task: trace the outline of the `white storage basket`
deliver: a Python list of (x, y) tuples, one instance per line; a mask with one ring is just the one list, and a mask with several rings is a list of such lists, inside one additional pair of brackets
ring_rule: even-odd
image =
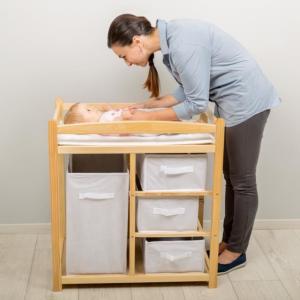
[(184, 231), (195, 230), (197, 229), (199, 201), (197, 197), (181, 198), (175, 198), (153, 199), (139, 197), (137, 201), (137, 227), (138, 231)]
[(138, 155), (137, 164), (137, 172), (140, 180), (141, 186), (143, 190), (204, 190), (206, 183), (207, 161), (207, 154), (146, 154), (144, 155)]
[(145, 273), (155, 273), (162, 272), (160, 273), (185, 272), (204, 272), (204, 257), (205, 241), (204, 239), (184, 240), (165, 240), (147, 241), (145, 238), (144, 243), (144, 269)]
[(127, 268), (127, 239), (128, 217), (128, 200), (129, 178), (128, 171), (124, 172), (120, 171), (119, 173), (67, 173), (66, 180), (66, 268), (67, 274), (93, 273), (125, 273)]

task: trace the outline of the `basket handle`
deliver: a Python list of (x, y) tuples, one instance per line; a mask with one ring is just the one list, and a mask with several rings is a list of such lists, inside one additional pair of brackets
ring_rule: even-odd
[(115, 195), (114, 193), (96, 193), (88, 192), (86, 193), (79, 193), (79, 199), (82, 200), (100, 200), (113, 199)]
[(194, 167), (191, 165), (192, 166), (175, 167), (169, 167), (165, 165), (161, 165), (160, 167), (160, 171), (164, 172), (165, 175), (176, 175), (189, 173), (193, 173), (194, 171)]
[(185, 212), (185, 208), (180, 207), (176, 208), (162, 208), (154, 207), (153, 210), (153, 214), (155, 215), (170, 216), (179, 215), (183, 215)]

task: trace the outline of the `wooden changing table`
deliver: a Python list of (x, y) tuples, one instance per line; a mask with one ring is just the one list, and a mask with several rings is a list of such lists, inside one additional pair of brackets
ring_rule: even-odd
[[(78, 284), (132, 283), (161, 282), (207, 282), (210, 288), (217, 288), (217, 274), (220, 212), (224, 135), (224, 119), (216, 118), (208, 113), (202, 114), (198, 122), (152, 121), (131, 121), (108, 123), (62, 124), (64, 112), (74, 103), (64, 103), (61, 98), (57, 98), (54, 116), (48, 123), (48, 130), (51, 200), (52, 258), (53, 291), (61, 291), (63, 285)], [(68, 154), (96, 154), (94, 153), (109, 154), (116, 153), (127, 154), (129, 158), (130, 187), (129, 196), (129, 238), (128, 269), (126, 274), (92, 274), (66, 275), (64, 270), (65, 259), (64, 248), (66, 233), (65, 186), (65, 175), (64, 156)], [(213, 179), (212, 190), (183, 192), (155, 191), (136, 191), (136, 157), (137, 153), (213, 153), (214, 158), (213, 169)], [(145, 274), (141, 266), (140, 256), (137, 252), (136, 240), (149, 237), (204, 237), (210, 239), (210, 258), (205, 253), (205, 272), (180, 273), (159, 273)], [(195, 196), (199, 197), (199, 216), (198, 229), (194, 231), (155, 233), (148, 234), (136, 232), (136, 206), (135, 202), (137, 196), (148, 197), (168, 197)], [(163, 145), (151, 146), (147, 145), (133, 146), (69, 146), (58, 144), (58, 134), (93, 134), (139, 133), (209, 133), (214, 135), (216, 141), (212, 144), (177, 145)], [(204, 196), (209, 196), (211, 200), (211, 226), (209, 231), (203, 230), (203, 218)], [(106, 104), (102, 103), (92, 103), (97, 107), (102, 108), (108, 105), (114, 108), (120, 108), (129, 104), (123, 103)]]

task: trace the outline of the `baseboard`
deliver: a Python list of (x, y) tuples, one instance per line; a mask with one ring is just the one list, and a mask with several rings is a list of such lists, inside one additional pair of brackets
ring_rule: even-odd
[(292, 229), (300, 229), (300, 219), (257, 219), (254, 224), (254, 229), (257, 230), (266, 230), (271, 229), (269, 230)]
[[(254, 230), (279, 230), (296, 229), (300, 229), (300, 219), (256, 219), (254, 225)], [(205, 228), (209, 228), (210, 224), (210, 220), (204, 220), (204, 226)], [(221, 229), (223, 225), (223, 221), (220, 222)]]
[[(34, 223), (32, 224), (0, 224), (0, 234), (50, 234), (50, 223)], [(300, 219), (258, 219), (255, 221), (254, 228), (256, 230), (274, 230), (295, 229), (300, 229)], [(204, 220), (204, 227), (209, 228), (210, 224), (210, 220)], [(222, 220), (221, 223), (221, 228), (222, 226)]]

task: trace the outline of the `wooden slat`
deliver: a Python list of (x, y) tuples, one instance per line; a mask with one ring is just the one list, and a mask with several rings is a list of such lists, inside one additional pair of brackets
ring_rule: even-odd
[(200, 145), (185, 145), (153, 146), (148, 146), (138, 145), (128, 146), (123, 144), (118, 146), (107, 146), (103, 145), (95, 146), (58, 146), (58, 154), (94, 154), (101, 153), (105, 154), (124, 153), (124, 154), (129, 153), (211, 153), (215, 151), (215, 145), (209, 145), (204, 144)]
[(55, 110), (53, 118), (53, 120), (58, 121), (62, 120), (63, 114), (63, 100), (59, 97), (57, 97), (56, 100), (55, 106)]
[(183, 191), (177, 190), (179, 191), (172, 191), (154, 190), (152, 191), (136, 191), (135, 194), (136, 196), (146, 198), (150, 198), (169, 197), (188, 197), (207, 196), (212, 195), (212, 191)]
[(213, 194), (211, 216), (211, 230), (210, 253), (210, 258), (209, 271), (210, 269), (209, 278), (209, 288), (217, 288), (217, 278), (218, 256), (219, 232), (220, 213), (221, 207), (221, 198), (222, 178), (223, 158), (224, 136), (224, 119), (217, 119), (216, 145), (216, 151), (214, 155), (213, 185)]
[(58, 185), (59, 191), (59, 195), (60, 215), (60, 235), (62, 239), (64, 239), (66, 234), (66, 221), (65, 192), (65, 179), (64, 160), (64, 155), (60, 154), (58, 156), (58, 181), (59, 187)]
[(189, 273), (168, 273), (146, 274), (137, 274), (133, 275), (121, 274), (114, 274), (76, 275), (66, 275), (62, 276), (62, 284), (95, 284), (118, 283), (147, 283), (154, 282), (183, 282), (204, 281), (208, 281), (209, 277), (207, 273), (201, 272), (193, 272)]
[(56, 121), (50, 120), (48, 124), (48, 134), (49, 156), (50, 184), (51, 192), (51, 223), (52, 245), (52, 260), (53, 290), (58, 291), (62, 289), (61, 275), (61, 271), (60, 242), (60, 212), (59, 197), (58, 166), (57, 143)]
[(191, 237), (196, 237), (194, 236), (201, 237), (210, 237), (210, 232), (206, 231), (203, 230), (203, 228), (198, 219), (197, 226), (197, 231), (159, 231), (153, 232), (155, 231), (143, 232), (135, 232), (135, 236), (138, 238), (161, 237), (186, 237), (184, 236)]
[(64, 247), (64, 245), (65, 239), (62, 237), (64, 236), (60, 236), (59, 243), (59, 251), (61, 261), (62, 259)]
[(142, 133), (153, 134), (170, 134), (183, 133), (187, 134), (196, 133), (214, 133), (216, 130), (216, 126), (213, 124), (209, 124), (194, 122), (166, 121), (123, 121), (117, 122), (113, 122), (101, 123), (86, 123), (74, 124), (58, 125), (57, 130), (59, 134), (128, 134), (138, 134)]
[[(209, 258), (207, 254), (206, 249), (205, 250), (204, 254), (205, 268), (205, 272), (209, 273)], [(200, 219), (201, 217), (199, 214), (197, 229), (197, 230), (201, 231), (201, 230), (203, 231), (204, 230), (203, 227), (203, 217), (202, 215), (202, 220)], [(202, 221), (202, 223), (200, 222)]]
[(210, 237), (210, 233), (206, 231), (158, 231), (156, 232), (136, 232), (135, 235), (138, 238), (142, 238), (161, 237)]
[(135, 274), (135, 226), (136, 220), (135, 222), (136, 217), (135, 198), (136, 182), (135, 184), (136, 164), (136, 155), (134, 154), (130, 154), (130, 200), (129, 207), (130, 211), (129, 216), (129, 274), (131, 275)]

